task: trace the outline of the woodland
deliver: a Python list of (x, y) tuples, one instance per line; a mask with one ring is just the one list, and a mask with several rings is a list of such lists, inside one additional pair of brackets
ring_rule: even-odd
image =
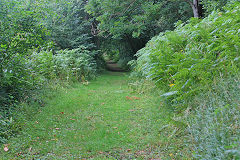
[(0, 159), (7, 159), (149, 159), (205, 159), (214, 160), (224, 159), (228, 160), (240, 159), (240, 11), (240, 2), (236, 0), (0, 0)]

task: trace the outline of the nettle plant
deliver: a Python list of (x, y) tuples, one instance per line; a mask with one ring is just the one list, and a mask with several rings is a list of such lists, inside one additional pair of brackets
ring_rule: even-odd
[(84, 81), (95, 77), (96, 75), (97, 70), (97, 66), (96, 62), (94, 58), (95, 53), (92, 53), (83, 46), (79, 47), (80, 48), (69, 50), (62, 50), (58, 51), (58, 54), (54, 56), (54, 60), (55, 66), (54, 66), (56, 74), (60, 79), (69, 81), (72, 80)]
[(143, 76), (150, 78), (155, 81), (156, 85), (160, 87), (165, 92), (162, 96), (166, 97), (171, 102), (177, 103), (191, 98), (208, 86), (214, 83), (216, 77), (222, 77), (236, 74), (239, 70), (240, 66), (240, 54), (239, 50), (240, 43), (239, 39), (240, 23), (240, 3), (236, 1), (236, 3), (229, 5), (225, 8), (226, 12), (225, 13), (219, 12), (214, 12), (203, 20), (197, 19), (191, 19), (188, 24), (183, 24), (179, 22), (175, 30), (162, 33), (148, 42), (147, 46), (138, 52), (139, 58), (137, 68), (141, 70)]

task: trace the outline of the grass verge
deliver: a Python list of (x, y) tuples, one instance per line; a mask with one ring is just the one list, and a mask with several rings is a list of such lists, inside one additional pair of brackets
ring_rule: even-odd
[(190, 105), (195, 106), (196, 110), (191, 114), (195, 116), (188, 117), (189, 128), (188, 129), (191, 136), (191, 144), (193, 144), (194, 151), (193, 154), (194, 158), (199, 159), (224, 159), (228, 160), (236, 159), (240, 159), (240, 98), (240, 80), (238, 76), (230, 78), (221, 79), (210, 88), (208, 92), (198, 95)]

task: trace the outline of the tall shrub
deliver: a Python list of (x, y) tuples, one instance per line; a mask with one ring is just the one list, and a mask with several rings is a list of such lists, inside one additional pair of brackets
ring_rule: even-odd
[(8, 0), (10, 1), (4, 0), (0, 2), (0, 41), (0, 62), (0, 110), (4, 108), (8, 108), (8, 104), (10, 104), (14, 101), (22, 97), (25, 92), (32, 88), (33, 84), (30, 69), (28, 65), (28, 58), (34, 50), (37, 50), (47, 45), (49, 43), (45, 39), (48, 33), (44, 26), (39, 23), (39, 15), (38, 13), (27, 8), (22, 1)]

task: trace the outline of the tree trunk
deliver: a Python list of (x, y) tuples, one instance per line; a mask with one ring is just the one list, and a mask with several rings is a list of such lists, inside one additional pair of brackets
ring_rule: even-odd
[(203, 10), (202, 6), (199, 2), (201, 1), (199, 0), (192, 0), (194, 1), (188, 0), (183, 0), (190, 4), (190, 6), (191, 6), (193, 11), (194, 17), (199, 18), (199, 17), (203, 17)]
[(193, 0), (192, 6), (194, 17), (200, 18), (198, 17), (200, 17), (199, 12), (199, 4), (198, 0)]

